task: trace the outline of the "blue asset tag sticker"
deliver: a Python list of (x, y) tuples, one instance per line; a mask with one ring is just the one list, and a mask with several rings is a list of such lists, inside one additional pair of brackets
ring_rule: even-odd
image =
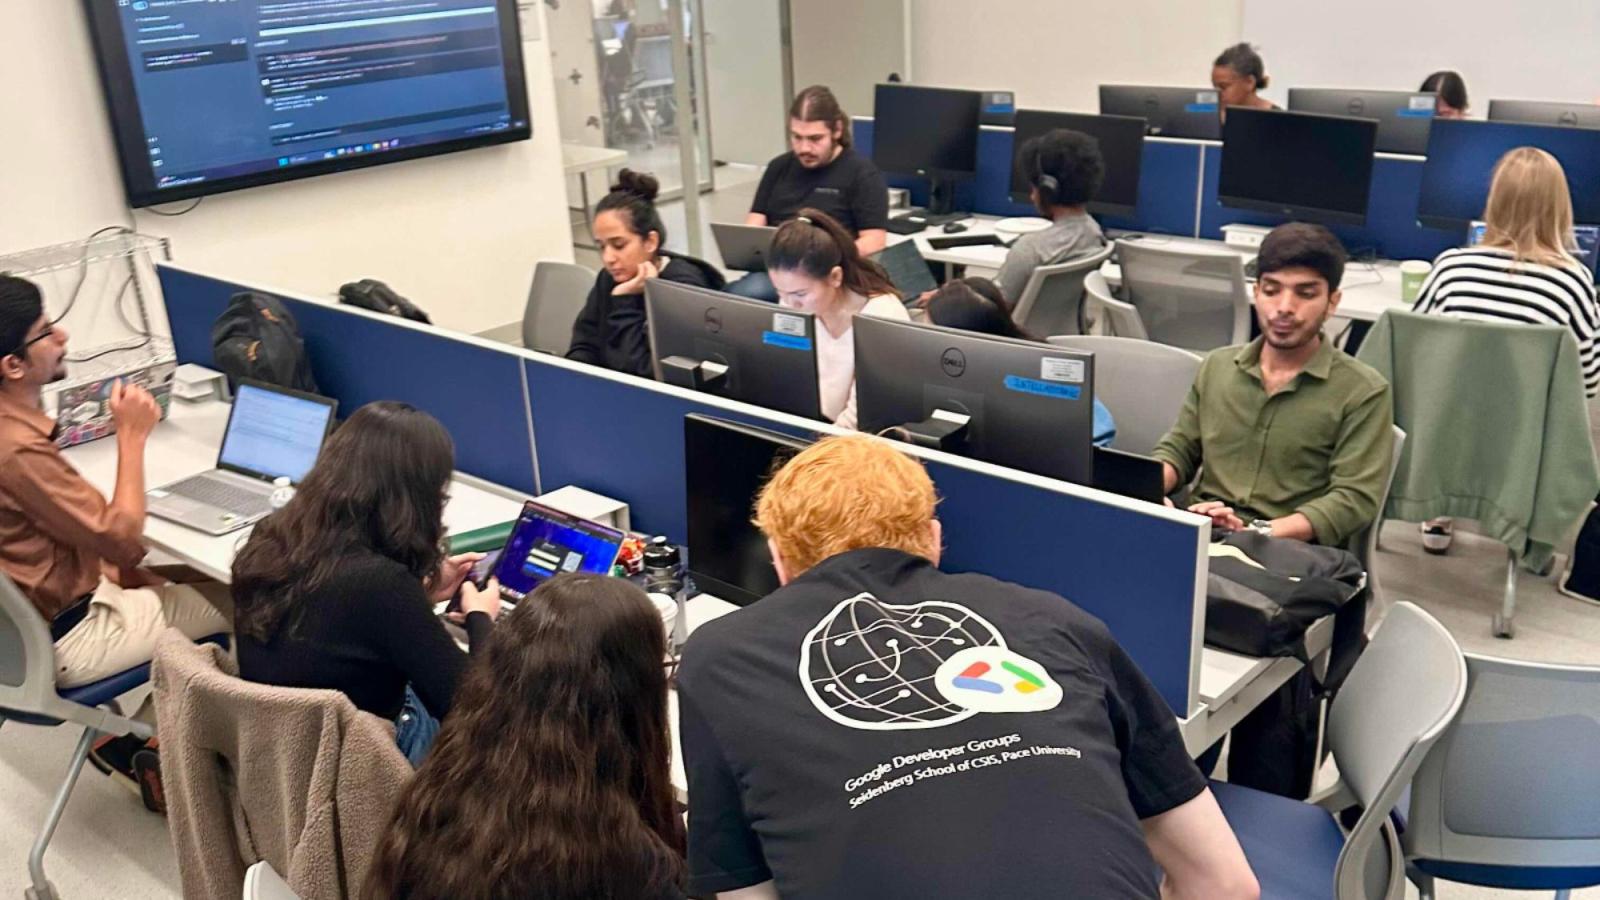
[(1081, 392), (1079, 387), (1011, 375), (1004, 378), (1003, 383), (1008, 390), (1042, 396), (1071, 400), (1078, 400)]
[(1195, 101), (1185, 105), (1185, 111), (1192, 113), (1216, 112), (1218, 110), (1219, 96), (1217, 91), (1196, 91)]
[(1051, 358), (1047, 357), (1041, 359), (1041, 369), (1040, 378), (1045, 381), (1080, 384), (1084, 381), (1085, 367), (1083, 360), (1062, 358)]
[(811, 339), (802, 335), (781, 334), (774, 331), (764, 331), (762, 338), (764, 344), (788, 349), (808, 351), (812, 349), (813, 343)]
[(804, 317), (782, 313), (774, 313), (772, 324), (772, 331), (781, 335), (798, 336), (803, 337), (806, 333)]
[(1433, 97), (1429, 95), (1420, 95), (1408, 98), (1408, 106), (1397, 109), (1396, 113), (1398, 117), (1419, 118), (1432, 118), (1435, 111), (1435, 102)]

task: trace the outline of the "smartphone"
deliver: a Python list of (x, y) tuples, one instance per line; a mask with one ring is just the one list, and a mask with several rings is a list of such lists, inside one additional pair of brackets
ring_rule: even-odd
[[(479, 590), (483, 590), (494, 573), (499, 560), (503, 552), (502, 548), (491, 552), (473, 566), (466, 580), (472, 582)], [(446, 613), (459, 611), (462, 604), (459, 590), (450, 600), (445, 609)]]

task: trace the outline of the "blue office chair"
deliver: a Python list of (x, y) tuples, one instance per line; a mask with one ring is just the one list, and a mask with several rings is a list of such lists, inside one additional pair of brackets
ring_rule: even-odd
[(1517, 890), (1555, 890), (1561, 899), (1572, 889), (1600, 884), (1600, 692), (1600, 667), (1559, 665), (1468, 655), (1468, 695), (1460, 715), (1427, 756), (1415, 776), (1402, 837), (1411, 876), (1424, 900), (1434, 897), (1434, 879)]
[[(57, 689), (53, 641), (46, 621), (10, 578), (0, 573), (0, 724), (11, 722), (50, 727), (70, 723), (84, 727), (64, 777), (28, 856), (31, 885), (25, 891), (26, 900), (57, 900), (58, 895), (46, 876), (42, 862), (49, 842), (59, 822), (95, 738), (104, 735), (118, 736), (132, 734), (146, 739), (153, 734), (150, 725), (123, 716), (116, 698), (148, 682), (151, 669), (148, 662), (94, 683), (69, 689)], [(220, 635), (205, 639), (222, 644), (227, 639)]]
[[(1327, 741), (1341, 773), (1341, 784), (1315, 805), (1216, 781), (1211, 786), (1259, 881), (1263, 900), (1378, 900), (1398, 900), (1404, 895), (1405, 873), (1398, 837), (1389, 816), (1426, 754), (1459, 711), (1466, 692), (1467, 674), (1462, 654), (1454, 639), (1434, 618), (1410, 603), (1400, 602), (1391, 611), (1343, 685), (1327, 716)], [(1346, 836), (1331, 812), (1359, 803), (1365, 812)]]

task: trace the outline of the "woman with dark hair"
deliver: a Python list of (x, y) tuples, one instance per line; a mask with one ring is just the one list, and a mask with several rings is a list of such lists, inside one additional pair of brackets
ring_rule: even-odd
[(1421, 84), (1420, 91), (1436, 93), (1434, 118), (1449, 119), (1461, 119), (1467, 116), (1469, 105), (1467, 89), (1464, 80), (1460, 74), (1451, 70), (1441, 70), (1428, 75)]
[(663, 250), (667, 232), (654, 203), (659, 187), (655, 177), (624, 168), (610, 191), (596, 206), (592, 232), (604, 266), (575, 322), (566, 358), (648, 378), (653, 371), (643, 293), (645, 282), (652, 277), (721, 291), (726, 281), (716, 268), (701, 260)]
[[(1012, 309), (997, 286), (988, 279), (976, 276), (948, 282), (932, 294), (925, 305), (929, 322), (935, 325), (1014, 339), (1036, 341), (1040, 339), (1020, 327), (1012, 317)], [(1109, 446), (1115, 438), (1115, 422), (1109, 410), (1098, 398), (1093, 398), (1092, 441), (1099, 446)]]
[(443, 557), (443, 511), (453, 469), (453, 443), (436, 419), (404, 403), (381, 401), (362, 406), (326, 441), (317, 461), (286, 506), (259, 522), (235, 559), (232, 575), (240, 673), (246, 680), (287, 687), (342, 690), (357, 708), (397, 722), (397, 741), (415, 764), (425, 752), (437, 722), (449, 711), (466, 658), (434, 614), (433, 605), (460, 592), (470, 646), (479, 647), (500, 609), (497, 590), (481, 592), (463, 583), (480, 554)]
[(855, 315), (868, 315), (909, 321), (909, 316), (888, 275), (877, 263), (861, 256), (852, 238), (838, 222), (819, 210), (807, 208), (776, 231), (766, 259), (768, 274), (777, 291), (780, 305), (816, 314), (816, 352), (822, 416), (844, 428), (856, 428), (853, 325)]
[(1278, 109), (1276, 105), (1266, 98), (1259, 96), (1258, 91), (1268, 88), (1269, 80), (1262, 57), (1249, 43), (1242, 42), (1226, 48), (1214, 61), (1211, 79), (1213, 87), (1219, 94), (1219, 116), (1225, 119), (1227, 106), (1239, 106), (1257, 109)]
[(365, 895), (372, 900), (441, 900), (445, 898), (575, 900), (594, 898), (683, 898), (685, 827), (673, 808), (667, 705), (666, 641), (661, 617), (642, 590), (624, 580), (589, 574), (571, 574), (549, 579), (504, 618), (486, 652), (473, 660), (462, 683), (458, 711), (445, 722), (435, 747), (405, 791), (375, 853)]

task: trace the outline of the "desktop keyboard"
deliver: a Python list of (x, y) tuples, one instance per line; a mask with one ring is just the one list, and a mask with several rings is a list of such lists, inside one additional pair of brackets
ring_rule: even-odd
[(240, 516), (254, 515), (270, 508), (270, 499), (268, 495), (203, 474), (185, 479), (164, 488), (167, 492), (222, 509)]

